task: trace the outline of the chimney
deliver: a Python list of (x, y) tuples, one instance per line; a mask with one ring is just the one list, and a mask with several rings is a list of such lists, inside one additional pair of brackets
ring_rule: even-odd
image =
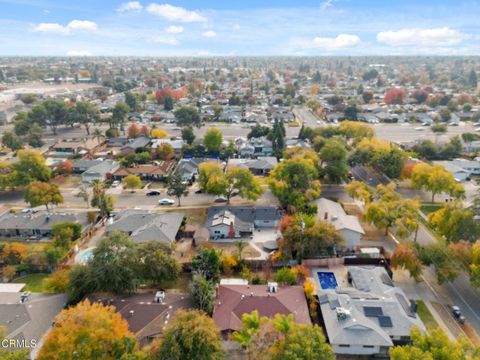
[(328, 212), (325, 212), (324, 215), (324, 220), (328, 220)]

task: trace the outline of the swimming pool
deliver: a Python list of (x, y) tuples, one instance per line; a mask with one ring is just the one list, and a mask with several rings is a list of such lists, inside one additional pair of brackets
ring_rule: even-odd
[(92, 247), (82, 251), (77, 255), (76, 260), (77, 263), (84, 264), (92, 260), (93, 258), (93, 251), (95, 248), (96, 247)]
[(335, 276), (333, 272), (317, 272), (317, 275), (322, 289), (336, 289), (338, 286)]

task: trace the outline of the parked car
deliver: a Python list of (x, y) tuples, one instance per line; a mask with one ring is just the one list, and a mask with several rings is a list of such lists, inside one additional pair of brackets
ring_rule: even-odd
[(422, 127), (418, 127), (414, 129), (417, 131), (422, 131), (426, 130)]
[(120, 181), (116, 180), (112, 182), (111, 187), (114, 188), (118, 187), (120, 185)]
[(452, 314), (454, 317), (458, 322), (463, 324), (465, 322), (465, 318), (462, 314), (460, 308), (457, 306), (453, 306), (451, 307), (452, 311)]
[(151, 190), (147, 192), (146, 195), (147, 196), (159, 196), (161, 193), (161, 191), (157, 190)]
[(164, 199), (160, 199), (158, 203), (160, 204), (158, 205), (171, 205), (175, 204), (175, 201), (171, 199), (165, 198)]
[(200, 188), (196, 190), (195, 193), (196, 194), (202, 194), (203, 193), (203, 189), (201, 188)]
[(227, 202), (227, 199), (223, 197), (219, 197), (215, 199), (214, 202), (217, 203), (223, 203)]

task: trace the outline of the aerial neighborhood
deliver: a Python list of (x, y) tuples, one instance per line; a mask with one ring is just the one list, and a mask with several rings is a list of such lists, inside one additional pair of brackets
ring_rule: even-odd
[[(480, 189), (477, 181), (480, 174), (480, 102), (478, 57), (463, 61), (452, 57), (351, 57), (99, 58), (7, 58), (0, 58), (0, 114), (1, 126), (0, 185), (0, 339), (0, 359), (395, 359), (478, 359), (480, 332), (478, 289), (480, 285)], [(446, 352), (432, 357), (436, 346)]]

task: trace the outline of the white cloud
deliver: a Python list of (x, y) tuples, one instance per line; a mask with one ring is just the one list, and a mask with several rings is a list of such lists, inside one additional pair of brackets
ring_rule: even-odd
[(446, 27), (441, 28), (432, 28), (428, 29), (412, 28), (407, 28), (396, 31), (391, 31), (379, 32), (377, 35), (377, 41), (390, 46), (426, 46), (431, 47), (456, 45), (466, 38), (466, 35), (457, 30)]
[(71, 50), (66, 53), (67, 56), (92, 56), (92, 53), (88, 51), (76, 50)]
[(37, 32), (46, 33), (52, 33), (67, 34), (69, 33), (69, 29), (57, 23), (41, 23), (33, 27), (33, 31)]
[(131, 2), (122, 3), (118, 9), (117, 8), (117, 12), (122, 12), (120, 13), (127, 12), (139, 12), (143, 9), (143, 5), (138, 1), (129, 1)]
[(297, 39), (294, 43), (294, 47), (308, 49), (321, 48), (319, 49), (333, 50), (353, 48), (361, 44), (361, 39), (356, 35), (344, 34), (340, 34), (335, 37), (316, 37), (311, 40), (301, 39)]
[(209, 30), (204, 32), (203, 31), (202, 36), (210, 38), (217, 36), (217, 33), (216, 32), (212, 30)]
[(68, 29), (78, 30), (93, 31), (97, 30), (98, 28), (97, 24), (94, 22), (87, 20), (72, 20), (67, 26)]
[(164, 30), (168, 33), (181, 33), (185, 30), (184, 29), (182, 26), (178, 26), (172, 25), (168, 27)]
[(176, 46), (174, 45), (179, 45), (179, 44), (178, 40), (174, 38), (162, 37), (158, 37), (152, 40), (156, 43), (162, 44)]
[(329, 8), (333, 7), (333, 2), (336, 0), (324, 0), (320, 6), (320, 9), (323, 11), (328, 9)]
[(147, 7), (147, 11), (170, 21), (191, 22), (205, 22), (208, 20), (198, 12), (185, 9), (185, 8), (175, 6), (168, 4), (160, 4), (152, 3)]

